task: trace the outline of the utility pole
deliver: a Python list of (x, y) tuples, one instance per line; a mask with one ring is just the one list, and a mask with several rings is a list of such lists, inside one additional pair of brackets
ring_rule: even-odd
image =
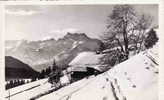
[(10, 100), (10, 89), (8, 90), (9, 92), (9, 97), (8, 95), (9, 100)]

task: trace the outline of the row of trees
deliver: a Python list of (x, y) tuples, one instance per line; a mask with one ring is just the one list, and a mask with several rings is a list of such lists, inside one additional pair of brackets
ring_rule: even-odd
[(9, 83), (6, 84), (6, 89), (8, 89), (21, 85), (31, 82), (28, 80), (26, 81), (22, 79), (21, 80), (19, 79), (15, 80), (10, 80)]
[(47, 68), (42, 70), (38, 77), (38, 79), (42, 79), (46, 77), (50, 77), (49, 80), (50, 83), (55, 83), (53, 82), (58, 83), (60, 79), (60, 78), (62, 75), (62, 68), (58, 65), (57, 65), (55, 60), (54, 59), (52, 66), (50, 66)]
[(46, 77), (51, 73), (52, 73), (52, 69), (50, 65), (48, 68), (42, 70), (39, 75), (38, 78), (38, 79), (42, 79)]

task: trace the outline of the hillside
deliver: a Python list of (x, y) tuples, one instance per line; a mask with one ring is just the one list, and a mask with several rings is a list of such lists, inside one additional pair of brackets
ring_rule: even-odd
[[(89, 100), (141, 100), (146, 100), (144, 99), (153, 100), (158, 100), (158, 49), (157, 45), (153, 47), (153, 48), (140, 53), (139, 54), (132, 57), (126, 61), (115, 66), (111, 69), (97, 76), (90, 76), (89, 78), (85, 78), (81, 80), (64, 87), (54, 92), (38, 98), (38, 100)], [(25, 100), (27, 100), (39, 94), (44, 93), (49, 90), (51, 89), (51, 88), (50, 84), (46, 81), (40, 83), (38, 87), (25, 91), (27, 86), (28, 85), (24, 85), (21, 87), (21, 91), (24, 87), (24, 91), (21, 93), (16, 94), (9, 99), (13, 100), (16, 100), (21, 98)], [(82, 59), (80, 58), (81, 61), (88, 58), (84, 58)], [(14, 89), (11, 93), (12, 94), (14, 93)], [(79, 61), (75, 59), (76, 63)], [(31, 83), (31, 87), (33, 86)], [(8, 91), (5, 92), (8, 93)]]
[(54, 58), (58, 61), (57, 62), (60, 66), (64, 66), (64, 65), (69, 63), (73, 58), (77, 56), (78, 53), (85, 51), (95, 51), (99, 49), (102, 43), (100, 40), (96, 39), (89, 38), (85, 33), (67, 33), (64, 37), (58, 40), (56, 40), (52, 38), (47, 40), (33, 41), (22, 40), (14, 41), (6, 41), (6, 47), (5, 52), (6, 50), (6, 56), (11, 56), (21, 60), (22, 61), (28, 64), (34, 69), (38, 71), (42, 71), (41, 70), (46, 68), (51, 65), (52, 65)]
[(146, 100), (144, 99), (153, 100), (158, 100), (158, 64), (157, 62), (158, 58), (157, 49), (155, 46), (155, 48), (148, 50), (137, 55), (122, 63), (115, 66), (115, 67), (108, 71), (95, 77), (91, 77), (88, 79), (84, 79), (78, 82), (74, 83), (55, 92), (45, 96), (44, 96), (38, 99), (41, 100), (52, 100), (52, 98), (56, 100), (89, 100), (139, 100)]
[(17, 59), (10, 56), (6, 56), (5, 59), (5, 72), (6, 80), (20, 78), (31, 78), (37, 76), (39, 73), (34, 70), (28, 65)]

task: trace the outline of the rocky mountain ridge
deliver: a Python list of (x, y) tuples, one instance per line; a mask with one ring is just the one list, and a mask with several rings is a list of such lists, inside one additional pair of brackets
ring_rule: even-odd
[(30, 65), (34, 69), (38, 71), (40, 71), (45, 68), (53, 64), (54, 58), (60, 66), (63, 66), (67, 64), (79, 53), (83, 51), (95, 51), (99, 50), (102, 44), (102, 42), (101, 41), (97, 39), (93, 39), (89, 37), (84, 33), (70, 33), (68, 32), (64, 37), (57, 40), (56, 40), (52, 38), (47, 40), (31, 41), (23, 40), (7, 41), (5, 42), (6, 50), (5, 49), (6, 56), (11, 56), (21, 60), (22, 61)]

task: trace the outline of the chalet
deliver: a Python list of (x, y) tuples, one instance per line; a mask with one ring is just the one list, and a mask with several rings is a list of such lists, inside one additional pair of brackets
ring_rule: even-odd
[(100, 62), (100, 58), (104, 55), (100, 54), (96, 54), (95, 52), (82, 52), (69, 63), (69, 67), (66, 69), (62, 71), (61, 75), (58, 75), (54, 74), (50, 75), (50, 82), (54, 84), (59, 83), (63, 86), (71, 83), (75, 81), (77, 81), (84, 78), (87, 78), (92, 75), (96, 75), (102, 72), (101, 68), (99, 67), (103, 66), (98, 62)]
[(100, 58), (104, 55), (100, 54), (96, 54), (95, 52), (83, 52), (81, 53), (70, 62), (69, 65), (70, 67), (66, 70), (71, 73), (71, 79), (74, 81), (80, 80), (81, 79), (92, 75), (96, 75), (100, 73), (101, 72), (103, 71), (100, 68), (101, 64), (100, 63)]

